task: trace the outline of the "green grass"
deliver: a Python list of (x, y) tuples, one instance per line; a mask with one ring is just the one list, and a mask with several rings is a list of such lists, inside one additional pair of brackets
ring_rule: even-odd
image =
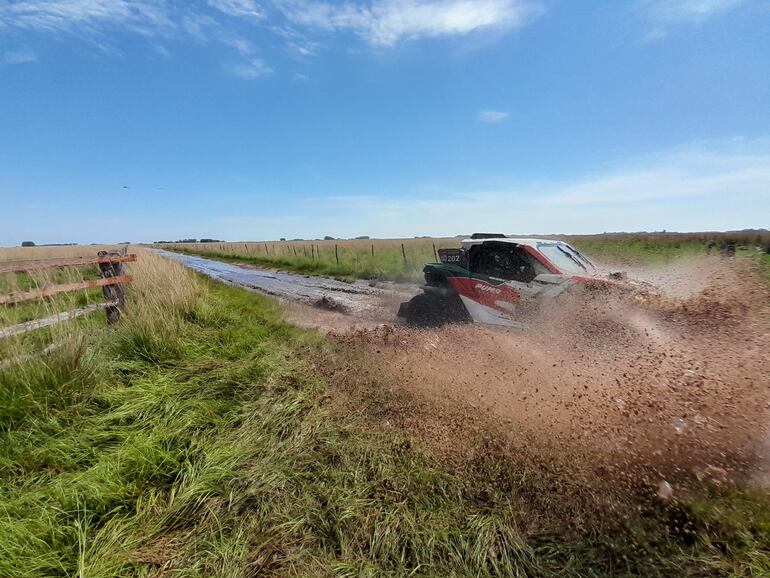
[[(50, 315), (56, 313), (74, 309), (90, 304), (104, 301), (101, 288), (93, 288), (69, 293), (59, 294), (40, 300), (31, 300), (0, 308), (0, 327), (20, 323)], [(46, 286), (79, 282), (85, 280), (97, 279), (101, 277), (97, 268), (93, 267), (68, 268), (45, 270), (32, 274), (25, 272), (0, 274), (0, 294), (29, 291)]]
[(422, 278), (422, 269), (426, 261), (433, 261), (432, 250), (410, 253), (405, 264), (400, 249), (382, 250), (373, 258), (368, 254), (360, 258), (343, 256), (338, 264), (333, 254), (324, 254), (315, 259), (301, 255), (296, 257), (284, 254), (266, 256), (257, 254), (225, 252), (203, 248), (190, 249), (178, 247), (172, 249), (176, 252), (206, 257), (232, 263), (248, 264), (264, 268), (272, 268), (309, 275), (316, 275), (348, 280), (359, 279), (376, 280), (417, 281)]
[[(658, 263), (684, 257), (689, 257), (707, 254), (706, 243), (700, 241), (686, 240), (663, 241), (652, 239), (617, 239), (610, 237), (597, 237), (591, 238), (578, 238), (573, 243), (577, 249), (596, 260), (623, 261), (631, 263)], [(714, 249), (714, 253), (719, 253), (718, 249)]]
[[(631, 514), (625, 527), (605, 532), (600, 510), (581, 513), (596, 524), (581, 534), (560, 523), (546, 531), (532, 531), (529, 497), (548, 500), (552, 479), (490, 456), (458, 474), (393, 430), (382, 431), (327, 402), (334, 389), (314, 375), (309, 361), (321, 353), (333, 355), (320, 335), (286, 325), (275, 302), (234, 288), (199, 281), (205, 288), (200, 297), (161, 318), (144, 316), (46, 357), (0, 369), (0, 576), (65, 576), (572, 576), (643, 575), (647, 576), (766, 575), (770, 570), (767, 501), (747, 494)], [(690, 533), (673, 532), (672, 516), (687, 523)], [(579, 507), (564, 503), (565, 513)]]
[(761, 266), (765, 272), (768, 279), (770, 280), (770, 254), (765, 254), (761, 256), (760, 262)]

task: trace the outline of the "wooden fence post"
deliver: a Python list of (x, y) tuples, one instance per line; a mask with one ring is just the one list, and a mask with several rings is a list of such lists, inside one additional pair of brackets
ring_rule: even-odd
[(374, 244), (372, 244), (371, 247), (371, 255), (373, 259), (375, 255), (375, 253)]
[(404, 267), (406, 270), (407, 266), (407, 258), (404, 244), (403, 243), (401, 244), (403, 259), (404, 263)]
[(339, 262), (338, 246), (339, 245), (335, 244), (335, 256), (337, 265), (339, 265), (340, 261)]
[[(125, 291), (123, 285), (103, 285), (102, 290), (105, 302), (114, 303), (106, 306), (105, 311), (108, 324), (113, 324), (119, 320), (125, 301)], [(123, 275), (123, 265), (119, 262), (113, 263), (99, 263), (99, 266), (102, 278), (118, 277)], [(99, 251), (97, 256), (119, 255), (115, 252)]]
[(433, 249), (434, 259), (437, 263), (438, 261), (437, 251), (436, 248), (435, 243), (432, 244)]

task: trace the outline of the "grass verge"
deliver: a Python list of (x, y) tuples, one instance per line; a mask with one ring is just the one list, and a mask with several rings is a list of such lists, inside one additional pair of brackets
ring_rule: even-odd
[(309, 361), (327, 350), (321, 336), (286, 325), (274, 301), (233, 288), (198, 280), (183, 293), (152, 301), (157, 285), (116, 330), (84, 338), (42, 360), (27, 360), (0, 370), (0, 576), (452, 576), (759, 575), (769, 571), (770, 510), (763, 498), (744, 495), (631, 514), (623, 531), (569, 530), (530, 533), (525, 522), (530, 515), (522, 495), (548, 496), (550, 482), (511, 463), (489, 459), (473, 465), (465, 475), (455, 474), (400, 434), (370, 428), (355, 414), (338, 412), (329, 401), (330, 387), (318, 379)]

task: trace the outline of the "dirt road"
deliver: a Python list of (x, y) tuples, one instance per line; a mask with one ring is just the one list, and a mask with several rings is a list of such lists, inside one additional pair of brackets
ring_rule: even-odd
[(258, 268), (247, 265), (237, 265), (200, 257), (159, 250), (159, 254), (224, 283), (263, 293), (277, 298), (286, 304), (290, 319), (298, 325), (323, 329), (334, 329), (372, 327), (382, 323), (393, 322), (400, 303), (406, 301), (419, 292), (419, 287), (415, 285), (380, 282), (356, 281), (350, 283), (327, 278)]

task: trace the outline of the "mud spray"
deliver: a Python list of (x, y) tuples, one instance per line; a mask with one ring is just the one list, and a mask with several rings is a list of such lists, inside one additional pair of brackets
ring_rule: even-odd
[(328, 372), (357, 405), (382, 424), (398, 426), (459, 465), (473, 461), (479, 452), (492, 451), (564, 471), (563, 475), (627, 493), (645, 493), (666, 500), (705, 488), (770, 482), (770, 447), (767, 428), (770, 423), (770, 294), (749, 262), (725, 262), (703, 259), (668, 270), (635, 270), (631, 274), (657, 288), (628, 294), (592, 293), (564, 300), (530, 318), (528, 330), (511, 330), (475, 325), (454, 325), (435, 330), (417, 330), (387, 323), (358, 329), (343, 328), (337, 317), (327, 327), (340, 347), (341, 357)]

